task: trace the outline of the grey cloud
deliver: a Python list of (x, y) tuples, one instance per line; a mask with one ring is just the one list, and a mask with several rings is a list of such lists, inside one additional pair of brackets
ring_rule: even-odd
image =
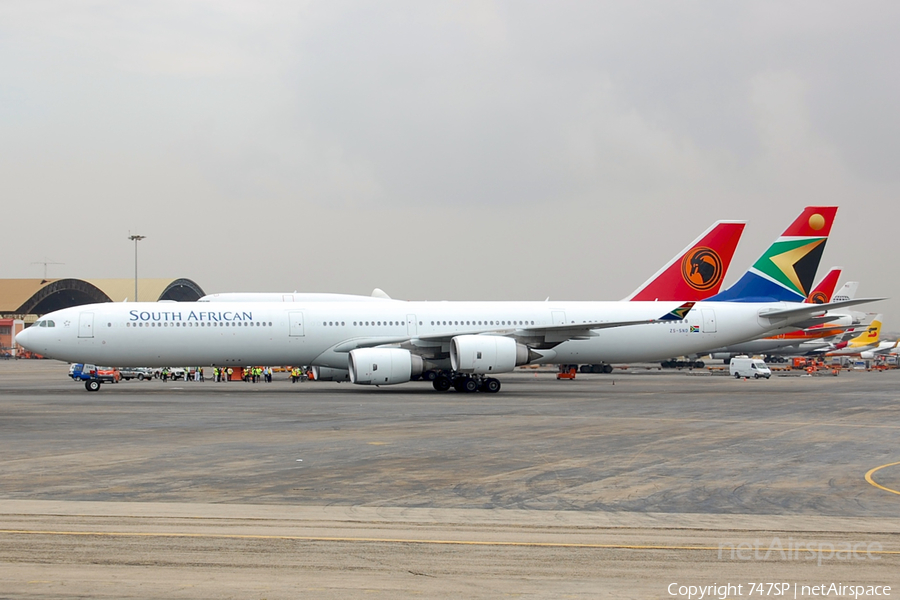
[[(613, 299), (624, 296), (715, 218), (745, 218), (751, 221), (732, 269), (745, 269), (806, 203), (837, 203), (842, 207), (824, 260), (843, 264), (867, 293), (900, 296), (900, 285), (879, 266), (879, 257), (890, 254), (897, 214), (898, 100), (894, 3), (642, 3), (524, 2), (268, 3), (238, 2), (8, 3), (0, 7), (0, 170), (6, 199), (66, 217), (11, 232), (6, 242), (26, 251), (5, 265), (5, 277), (34, 275), (33, 260), (64, 255), (71, 275), (129, 276), (131, 247), (122, 240), (128, 229), (144, 229), (147, 273), (193, 275), (212, 290), (301, 289), (366, 292), (377, 285), (400, 296), (422, 298), (560, 297)], [(73, 208), (88, 206), (101, 218), (96, 224), (72, 223)], [(235, 277), (230, 264), (250, 259), (265, 265)], [(900, 316), (900, 302), (891, 301), (887, 321)], [(362, 268), (365, 257), (376, 257), (378, 268)]]

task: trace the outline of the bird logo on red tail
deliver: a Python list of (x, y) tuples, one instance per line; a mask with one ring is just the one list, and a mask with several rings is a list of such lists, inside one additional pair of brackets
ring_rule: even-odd
[(683, 257), (681, 268), (684, 281), (692, 288), (699, 291), (709, 290), (719, 284), (723, 275), (722, 260), (717, 252), (707, 247), (695, 247)]
[(817, 291), (809, 296), (808, 301), (810, 303), (820, 304), (824, 304), (828, 303), (828, 297), (823, 291)]

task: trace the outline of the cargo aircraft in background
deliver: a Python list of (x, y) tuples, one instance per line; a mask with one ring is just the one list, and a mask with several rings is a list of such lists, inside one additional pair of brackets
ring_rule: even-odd
[(877, 349), (880, 345), (880, 333), (882, 325), (882, 319), (883, 315), (880, 314), (875, 316), (865, 331), (860, 333), (848, 341), (836, 343), (824, 351), (825, 355), (829, 357), (840, 356), (860, 356), (862, 352), (867, 351), (871, 352)]
[(892, 355), (896, 356), (898, 351), (900, 348), (900, 341), (886, 341), (884, 342), (880, 342), (878, 346), (869, 350), (860, 351), (859, 355), (861, 359), (872, 359)]
[(494, 376), (528, 363), (641, 362), (695, 353), (701, 349), (729, 345), (788, 327), (801, 328), (829, 320), (829, 310), (874, 300), (862, 299), (818, 305), (801, 303), (807, 295), (836, 213), (836, 207), (808, 207), (788, 231), (789, 243), (775, 245), (784, 251), (766, 253), (739, 282), (741, 293), (729, 288), (709, 301), (553, 302), (425, 302), (381, 301), (133, 303), (105, 303), (74, 307), (46, 314), (15, 338), (20, 345), (45, 356), (62, 360), (126, 366), (207, 365), (311, 365), (346, 371), (352, 383), (366, 385), (400, 384), (432, 374), (435, 390), (498, 392), (501, 382)]

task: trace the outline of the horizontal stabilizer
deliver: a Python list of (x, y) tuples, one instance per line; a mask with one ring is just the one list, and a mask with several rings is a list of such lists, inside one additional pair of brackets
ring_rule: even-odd
[(771, 319), (778, 319), (808, 315), (811, 317), (818, 315), (823, 314), (832, 309), (840, 308), (873, 302), (884, 300), (887, 298), (863, 298), (823, 304), (804, 304), (797, 308), (783, 309), (775, 309), (766, 312), (760, 313), (760, 317)]

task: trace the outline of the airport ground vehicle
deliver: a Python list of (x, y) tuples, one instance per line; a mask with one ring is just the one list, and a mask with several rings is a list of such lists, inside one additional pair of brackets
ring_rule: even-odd
[(135, 378), (142, 381), (145, 380), (149, 380), (153, 378), (153, 370), (145, 367), (124, 367), (119, 369), (121, 379), (130, 380)]
[(97, 366), (97, 377), (101, 382), (118, 383), (121, 379), (120, 371), (114, 367), (109, 367)]
[(153, 371), (153, 376), (165, 381), (172, 380), (180, 380), (185, 378), (185, 369), (180, 367), (165, 367), (163, 368), (158, 368)]
[(791, 369), (814, 369), (825, 368), (825, 364), (821, 357), (794, 357), (791, 361)]
[(771, 371), (763, 360), (743, 356), (732, 358), (729, 365), (729, 373), (737, 379), (753, 377), (755, 379), (763, 378), (768, 379), (771, 377)]
[(119, 370), (113, 367), (99, 367), (93, 364), (75, 363), (70, 366), (69, 375), (74, 381), (84, 381), (87, 391), (95, 391), (99, 390), (101, 382), (106, 382), (117, 383), (121, 378)]

